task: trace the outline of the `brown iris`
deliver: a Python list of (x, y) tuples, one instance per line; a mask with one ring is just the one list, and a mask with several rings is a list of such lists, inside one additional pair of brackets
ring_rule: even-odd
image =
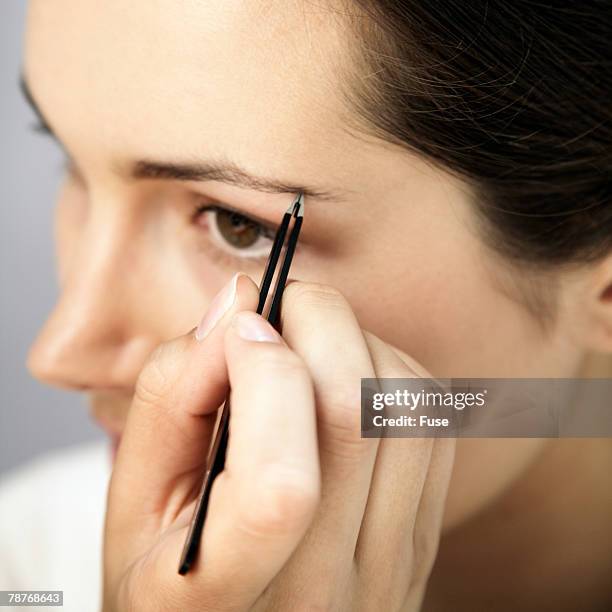
[(247, 248), (254, 245), (257, 241), (261, 234), (261, 230), (260, 226), (242, 215), (231, 211), (217, 209), (215, 219), (219, 233), (232, 246), (238, 248)]

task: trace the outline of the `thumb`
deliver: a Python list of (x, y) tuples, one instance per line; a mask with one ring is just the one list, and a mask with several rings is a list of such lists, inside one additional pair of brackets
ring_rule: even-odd
[(235, 312), (255, 309), (259, 292), (256, 286), (246, 275), (236, 274), (213, 301), (203, 322), (207, 334), (202, 340), (200, 333), (191, 332), (161, 345), (152, 353), (140, 374), (117, 455), (109, 488), (106, 529), (124, 550), (134, 548), (125, 544), (132, 543), (142, 552), (149, 546), (152, 533), (158, 535), (194, 497), (202, 475), (217, 409), (223, 401), (228, 388), (227, 370), (224, 353), (224, 333)]

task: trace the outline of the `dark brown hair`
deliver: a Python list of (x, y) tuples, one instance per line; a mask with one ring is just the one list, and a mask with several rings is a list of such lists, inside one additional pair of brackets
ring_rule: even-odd
[(555, 265), (593, 261), (612, 251), (612, 3), (606, 0), (564, 1), (489, 0), (347, 0), (347, 9), (351, 14), (351, 31), (355, 36), (355, 58), (361, 78), (353, 81), (348, 99), (362, 128), (375, 135), (422, 154), (466, 181), (474, 189), (476, 209), (488, 229), (483, 233), (491, 247), (513, 261), (547, 269)]

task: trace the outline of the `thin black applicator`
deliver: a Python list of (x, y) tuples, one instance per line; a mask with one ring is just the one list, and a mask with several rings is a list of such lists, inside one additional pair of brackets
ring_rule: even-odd
[[(178, 573), (184, 575), (190, 570), (197, 556), (207, 511), (212, 484), (217, 475), (223, 471), (229, 434), (230, 399), (229, 390), (223, 406), (219, 411), (206, 464), (206, 471), (187, 535), (179, 564)], [(269, 257), (261, 283), (257, 313), (263, 314), (269, 291), (281, 254), (286, 235), (292, 218), (294, 222), (288, 241), (280, 271), (277, 276), (271, 304), (266, 318), (277, 330), (280, 322), (280, 305), (303, 220), (304, 212), (304, 197), (301, 192), (295, 198), (285, 213), (275, 236)]]

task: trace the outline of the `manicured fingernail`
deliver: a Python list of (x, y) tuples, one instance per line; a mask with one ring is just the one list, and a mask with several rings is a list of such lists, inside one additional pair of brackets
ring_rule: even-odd
[(243, 311), (236, 314), (232, 320), (232, 324), (239, 336), (246, 340), (262, 342), (281, 342), (281, 337), (269, 323), (258, 314), (248, 311)]
[(198, 326), (195, 333), (195, 337), (198, 341), (202, 341), (212, 330), (218, 322), (231, 307), (235, 299), (237, 280), (241, 273), (237, 273), (232, 278), (215, 297), (212, 301), (205, 315)]

